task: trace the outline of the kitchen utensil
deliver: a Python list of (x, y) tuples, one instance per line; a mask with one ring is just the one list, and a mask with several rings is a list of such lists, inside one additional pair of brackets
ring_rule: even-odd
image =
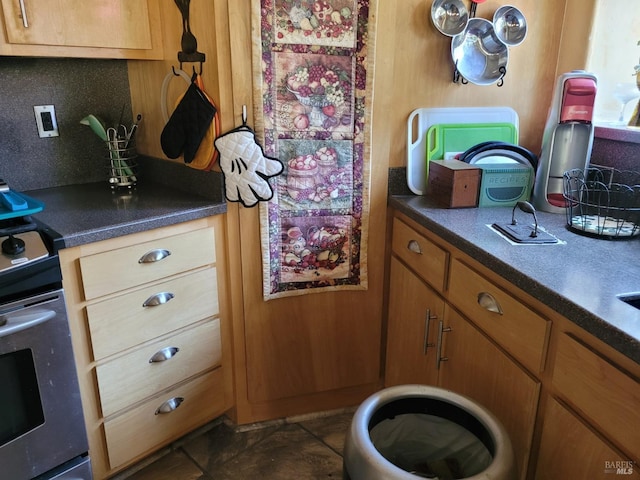
[(446, 154), (463, 152), (473, 145), (490, 140), (517, 143), (517, 129), (513, 124), (507, 123), (471, 123), (467, 124), (437, 124), (430, 127), (427, 132), (426, 161), (426, 180), (428, 181), (429, 161), (436, 159), (444, 159)]
[(519, 126), (519, 119), (517, 113), (511, 107), (455, 107), (453, 108), (420, 108), (413, 111), (409, 116), (407, 122), (407, 157), (406, 176), (408, 188), (416, 195), (424, 195), (426, 191), (427, 166), (426, 157), (427, 129), (435, 124), (502, 123), (510, 123), (514, 125), (517, 133)]
[(504, 142), (498, 142), (490, 141), (481, 143), (472, 147), (459, 156), (459, 160), (472, 164), (483, 163), (481, 164), (514, 163), (520, 163), (531, 166), (534, 170), (537, 168), (538, 160), (537, 156), (533, 153), (525, 148), (515, 144)]
[(14, 211), (23, 210), (27, 208), (27, 202), (15, 192), (7, 191), (9, 192), (0, 192), (0, 204), (4, 206), (7, 210)]
[(453, 62), (460, 75), (470, 82), (479, 85), (489, 85), (495, 83), (505, 75), (509, 57), (508, 47), (498, 37), (491, 22), (482, 18), (471, 18), (464, 32), (453, 37), (451, 47), (451, 54)]
[(446, 152), (464, 152), (469, 148), (479, 143), (491, 140), (517, 143), (518, 139), (518, 134), (515, 125), (508, 123), (470, 123), (468, 124), (437, 124), (430, 127), (427, 132), (427, 161), (433, 159), (443, 159)]
[(81, 124), (90, 126), (93, 132), (101, 139), (106, 142), (108, 139), (104, 122), (94, 115), (90, 114), (82, 119), (80, 122)]
[[(9, 190), (10, 191), (0, 193), (0, 197), (5, 198), (5, 195), (9, 195), (9, 199), (7, 199), (7, 203), (0, 201), (0, 220), (3, 220), (20, 216), (31, 215), (42, 211), (44, 207), (43, 203), (22, 193)], [(17, 204), (21, 205), (26, 204), (24, 208), (15, 209), (11, 206)]]
[(552, 102), (543, 135), (541, 153), (538, 164), (532, 200), (536, 209), (553, 213), (565, 213), (565, 202), (563, 196), (563, 172), (574, 169), (585, 169), (590, 160), (594, 134), (594, 126), (592, 122), (597, 80), (595, 75), (581, 70), (577, 70), (560, 75), (557, 79)]
[(138, 123), (142, 120), (142, 115), (138, 114), (135, 121), (129, 129), (123, 124), (120, 124), (117, 130), (117, 135), (120, 140), (126, 140), (126, 147), (133, 137), (138, 127)]
[(435, 27), (443, 34), (449, 36), (453, 36), (462, 33), (465, 29), (467, 25), (469, 17), (468, 11), (462, 0), (434, 0), (431, 9), (431, 19)]
[(502, 42), (508, 46), (517, 46), (523, 42), (527, 33), (527, 23), (524, 14), (517, 8), (511, 5), (504, 5), (497, 9), (493, 17), (493, 24), (497, 36)]

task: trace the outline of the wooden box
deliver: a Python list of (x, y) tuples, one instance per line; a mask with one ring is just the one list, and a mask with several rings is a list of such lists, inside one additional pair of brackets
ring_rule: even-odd
[(428, 185), (427, 194), (434, 199), (441, 205), (450, 208), (475, 207), (478, 205), (478, 197), (482, 171), (480, 168), (474, 166), (458, 160), (429, 160)]

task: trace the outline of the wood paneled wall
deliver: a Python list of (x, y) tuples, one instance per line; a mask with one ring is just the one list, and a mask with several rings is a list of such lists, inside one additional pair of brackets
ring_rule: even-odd
[[(383, 340), (386, 225), (387, 169), (406, 165), (407, 116), (416, 108), (429, 107), (503, 106), (513, 107), (520, 116), (520, 144), (538, 153), (557, 74), (583, 66), (585, 48), (574, 43), (585, 36), (591, 0), (513, 0), (509, 2), (522, 10), (528, 21), (528, 36), (522, 45), (512, 48), (504, 87), (453, 84), (449, 39), (438, 32), (430, 22), (431, 0), (380, 0), (372, 22), (376, 22), (371, 171), (371, 211), (369, 229), (369, 287), (368, 291), (305, 295), (263, 302), (258, 209), (247, 209), (229, 203), (227, 230), (230, 296), (228, 306), (233, 318), (236, 401), (235, 417), (240, 423), (356, 404), (380, 385), (380, 355)], [(251, 6), (259, 0), (192, 0), (192, 28), (199, 41), (199, 49), (208, 55), (204, 68), (205, 86), (221, 108), (223, 132), (240, 123), (242, 105), (247, 105), (249, 114), (253, 111)], [(172, 0), (162, 0), (166, 62), (130, 62), (130, 76), (134, 113), (140, 111), (146, 115), (138, 146), (142, 153), (163, 158), (158, 139), (164, 123), (159, 115), (160, 89), (163, 78), (176, 63), (182, 24)], [(495, 10), (506, 2), (489, 0), (478, 6), (477, 16), (491, 19)], [(562, 35), (566, 7), (577, 10), (579, 16), (571, 18), (572, 31)]]

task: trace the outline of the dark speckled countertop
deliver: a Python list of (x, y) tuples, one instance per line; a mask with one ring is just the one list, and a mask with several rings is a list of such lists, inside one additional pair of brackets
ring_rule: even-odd
[[(611, 240), (589, 237), (567, 230), (565, 215), (537, 212), (539, 224), (564, 243), (553, 245), (513, 245), (486, 226), (495, 222), (510, 223), (512, 208), (483, 208), (447, 209), (438, 207), (425, 196), (405, 195), (389, 195), (389, 205), (408, 216), (506, 279), (633, 360), (640, 363), (640, 311), (617, 298), (619, 294), (640, 292), (640, 238), (621, 240)], [(515, 217), (522, 222), (532, 222), (532, 216), (518, 210)]]
[(33, 216), (62, 235), (65, 247), (71, 247), (174, 224), (227, 212), (226, 202), (219, 201), (158, 184), (146, 182), (142, 183), (130, 194), (113, 192), (105, 182), (101, 182), (32, 190), (24, 193), (46, 204), (44, 210)]

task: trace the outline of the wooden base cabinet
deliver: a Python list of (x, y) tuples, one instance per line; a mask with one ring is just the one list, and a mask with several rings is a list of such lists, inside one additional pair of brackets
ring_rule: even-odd
[[(555, 344), (553, 369), (551, 373), (551, 390), (553, 397), (548, 400), (545, 412), (536, 471), (536, 479), (573, 478), (605, 479), (616, 478), (640, 478), (640, 366), (612, 351), (595, 339), (559, 321)], [(581, 452), (577, 459), (576, 452)]]
[(439, 386), (469, 397), (485, 407), (500, 419), (510, 437), (514, 451), (518, 470), (524, 479), (530, 455), (541, 384), (510, 358), (475, 326), (447, 304), (442, 334), (442, 350), (436, 353), (440, 356)]
[(438, 330), (438, 324), (444, 317), (444, 300), (394, 256), (391, 260), (390, 276), (389, 316), (387, 334), (385, 386), (416, 383), (433, 385), (437, 384), (436, 353), (436, 338)]
[(574, 479), (607, 480), (619, 478), (634, 479), (640, 479), (640, 469), (637, 463), (631, 461), (612, 447), (572, 412), (562, 405), (555, 398), (550, 398), (547, 404), (535, 475), (535, 480), (557, 480)]
[[(392, 256), (390, 266), (385, 385), (416, 383), (436, 385), (470, 397), (491, 411), (504, 425), (512, 441), (520, 479), (526, 479), (542, 382), (531, 373), (542, 371), (549, 334), (549, 322), (531, 311), (517, 300), (460, 261), (464, 256), (406, 219), (395, 217), (393, 225)], [(479, 298), (490, 297), (496, 304), (500, 314), (487, 310), (488, 305), (479, 305)], [(524, 324), (529, 337), (520, 338), (519, 333)]]
[[(640, 365), (591, 335), (572, 322), (517, 288), (464, 253), (400, 213), (396, 213), (393, 220), (393, 243), (390, 269), (387, 350), (385, 384), (418, 382), (433, 384), (468, 396), (493, 412), (504, 425), (512, 441), (521, 479), (543, 480), (640, 478)], [(435, 362), (422, 357), (423, 350), (425, 305), (431, 304), (438, 298), (444, 306), (444, 317), (429, 326), (437, 332), (429, 337), (435, 344)], [(412, 240), (435, 245), (433, 259), (421, 258)], [(443, 267), (432, 268), (444, 259)]]
[(220, 215), (62, 250), (60, 254), (67, 305), (87, 427), (94, 478), (100, 480), (121, 471), (156, 450), (227, 411), (233, 404), (230, 350), (230, 334), (221, 299), (225, 298), (225, 264), (221, 244), (223, 224)]

